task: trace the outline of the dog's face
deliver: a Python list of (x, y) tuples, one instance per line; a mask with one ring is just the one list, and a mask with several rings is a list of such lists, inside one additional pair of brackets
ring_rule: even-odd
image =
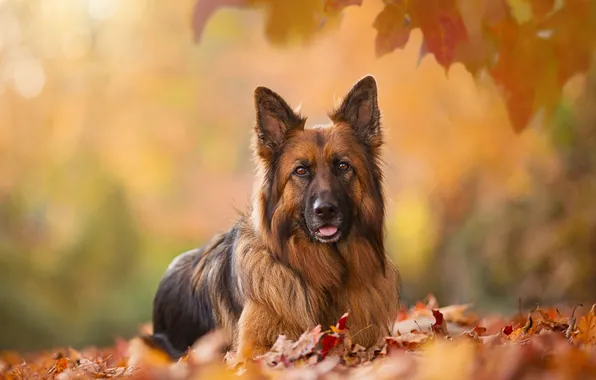
[(306, 120), (295, 113), (280, 96), (261, 86), (254, 91), (257, 111), (256, 140), (256, 151), (263, 173), (263, 181), (257, 207), (259, 223), (279, 239), (279, 246), (295, 235), (306, 236), (319, 243), (331, 244), (346, 238), (356, 228), (364, 234), (370, 229), (382, 228), (383, 207), (380, 170), (378, 166), (378, 150), (381, 144), (381, 136), (375, 79), (369, 76), (358, 82), (347, 95), (339, 109), (330, 115), (331, 125), (305, 129)]
[(278, 183), (285, 187), (282, 197), (283, 203), (294, 203), (294, 216), (306, 233), (321, 243), (331, 243), (336, 242), (349, 233), (355, 201), (362, 197), (356, 171), (362, 170), (362, 165), (357, 156), (361, 152), (349, 129), (338, 126), (301, 131), (292, 135), (288, 140), (286, 148), (281, 152), (275, 176), (283, 183)]

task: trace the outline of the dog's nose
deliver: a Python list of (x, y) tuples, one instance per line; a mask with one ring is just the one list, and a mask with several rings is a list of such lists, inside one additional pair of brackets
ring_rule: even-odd
[(317, 199), (314, 204), (314, 211), (317, 216), (322, 219), (327, 220), (331, 219), (335, 216), (337, 208), (334, 204), (330, 203), (330, 202), (319, 199)]

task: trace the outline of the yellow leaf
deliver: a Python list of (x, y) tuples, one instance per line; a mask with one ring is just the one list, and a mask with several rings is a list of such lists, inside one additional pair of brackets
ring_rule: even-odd
[(409, 40), (410, 33), (412, 26), (407, 18), (405, 5), (401, 5), (387, 4), (379, 14), (375, 20), (373, 25), (377, 32), (375, 43), (375, 50), (378, 57), (391, 52), (397, 48), (403, 48)]
[(531, 20), (533, 15), (532, 13), (532, 9), (531, 5), (528, 1), (524, 0), (506, 0), (511, 10), (511, 12), (518, 24), (522, 24), (527, 22)]
[(441, 379), (459, 378), (463, 379), (467, 378), (471, 372), (473, 364), (473, 357), (475, 350), (474, 345), (468, 341), (454, 342), (447, 342), (439, 340), (429, 345), (423, 356), (426, 360), (427, 364), (421, 368), (421, 374), (420, 378), (425, 379)]

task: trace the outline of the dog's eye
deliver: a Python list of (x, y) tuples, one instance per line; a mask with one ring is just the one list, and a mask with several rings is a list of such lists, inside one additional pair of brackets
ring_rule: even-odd
[(308, 169), (302, 166), (298, 166), (294, 171), (294, 173), (298, 176), (304, 176), (308, 174)]
[(350, 167), (351, 166), (347, 163), (345, 162), (340, 162), (337, 167), (338, 167), (339, 170), (343, 171), (347, 171)]

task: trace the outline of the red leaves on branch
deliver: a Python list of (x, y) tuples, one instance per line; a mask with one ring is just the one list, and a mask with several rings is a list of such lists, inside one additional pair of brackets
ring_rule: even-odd
[(460, 44), (468, 40), (468, 35), (462, 18), (457, 9), (455, 0), (441, 0), (393, 1), (385, 1), (385, 6), (373, 24), (378, 33), (375, 41), (376, 55), (382, 56), (398, 48), (403, 48), (409, 39), (410, 32), (414, 28), (421, 28), (424, 38), (424, 48), (420, 50), (425, 53), (429, 52), (433, 54), (438, 62), (445, 67), (449, 67), (454, 61), (456, 57), (456, 50)]
[[(447, 70), (454, 62), (461, 62), (473, 75), (485, 70), (493, 79), (502, 93), (512, 125), (516, 131), (522, 131), (540, 110), (548, 121), (560, 98), (563, 86), (574, 75), (588, 70), (592, 54), (596, 47), (596, 2), (584, 0), (558, 2), (554, 0), (495, 0), (473, 1), (447, 0), (384, 0), (384, 7), (372, 23), (377, 32), (374, 43), (376, 55), (380, 57), (406, 46), (412, 29), (420, 28), (424, 41), (420, 49), (421, 58), (427, 53), (432, 53), (438, 63)], [(302, 36), (305, 40), (315, 34), (327, 20), (336, 17), (348, 6), (361, 5), (363, 0), (307, 0), (300, 2), (269, 0), (197, 0), (193, 18), (194, 37), (198, 41), (209, 18), (222, 7), (257, 7), (267, 13), (265, 32), (269, 40), (275, 43), (284, 43), (291, 40), (288, 36)]]
[(462, 62), (474, 75), (483, 68), (487, 70), (501, 90), (508, 110), (511, 122), (516, 131), (522, 131), (538, 111), (543, 110), (548, 119), (560, 98), (563, 86), (571, 76), (588, 70), (591, 54), (596, 46), (596, 6), (586, 1), (569, 2), (556, 10), (554, 0), (531, 0), (529, 6), (532, 15), (525, 15), (522, 2), (507, 2), (503, 0), (492, 0), (472, 5), (452, 0), (419, 0), (415, 1), (388, 1), (376, 20), (374, 25), (378, 32), (376, 40), (377, 55), (384, 55), (398, 48), (403, 48), (408, 40), (411, 29), (420, 27), (424, 39), (420, 54), (432, 53), (440, 65), (447, 69), (455, 62)]

